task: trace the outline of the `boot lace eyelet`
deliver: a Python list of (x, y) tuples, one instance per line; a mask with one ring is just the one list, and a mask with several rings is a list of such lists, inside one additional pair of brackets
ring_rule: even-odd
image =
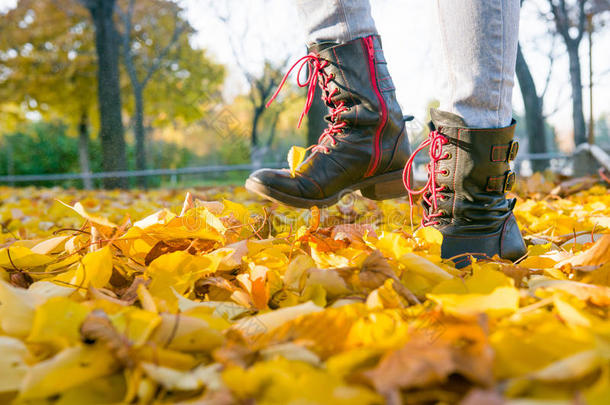
[[(328, 126), (320, 136), (317, 144), (312, 148), (312, 152), (322, 151), (328, 154), (328, 147), (323, 143), (330, 138), (333, 142), (332, 147), (337, 144), (336, 136), (344, 132), (343, 128), (347, 126), (347, 123), (340, 120), (340, 115), (348, 110), (344, 101), (332, 99), (340, 92), (337, 86), (331, 90), (328, 83), (336, 77), (334, 73), (323, 70), (330, 65), (329, 61), (322, 59), (317, 53), (311, 53), (297, 60), (288, 70), (282, 79), (275, 92), (267, 103), (267, 107), (274, 101), (292, 71), (297, 67), (297, 85), (300, 87), (307, 87), (307, 97), (296, 128), (300, 128), (302, 121), (309, 111), (313, 101), (315, 92), (318, 86), (322, 89), (323, 93), (321, 98), (330, 109), (330, 118)], [(299, 77), (304, 67), (309, 71), (306, 82), (301, 82)]]
[[(449, 143), (449, 139), (436, 129), (429, 132), (428, 136), (411, 155), (408, 160), (403, 171), (403, 182), (408, 193), (409, 203), (411, 207), (410, 213), (411, 221), (413, 218), (413, 196), (418, 195), (422, 195), (423, 204), (425, 208), (423, 213), (421, 222), (422, 226), (436, 225), (440, 223), (434, 219), (440, 216), (448, 216), (447, 212), (438, 209), (437, 199), (445, 199), (439, 194), (445, 190), (446, 185), (440, 185), (437, 176), (447, 177), (451, 174), (447, 168), (440, 170), (437, 165), (439, 161), (451, 156), (449, 152), (443, 150), (443, 146)], [(412, 172), (415, 156), (426, 148), (430, 157), (430, 161), (426, 167), (428, 174), (428, 180), (423, 188), (417, 190), (412, 188)]]
[(447, 152), (443, 157), (443, 159), (448, 160), (452, 159), (452, 155), (451, 152)]

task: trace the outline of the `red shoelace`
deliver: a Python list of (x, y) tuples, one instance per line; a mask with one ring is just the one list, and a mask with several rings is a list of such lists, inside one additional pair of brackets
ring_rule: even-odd
[[(298, 122), (297, 128), (300, 128), (304, 116), (308, 114), (315, 95), (315, 88), (318, 83), (323, 91), (321, 98), (326, 104), (331, 106), (329, 126), (323, 132), (318, 140), (318, 144), (313, 147), (312, 151), (322, 151), (327, 153), (331, 150), (326, 146), (321, 144), (329, 137), (333, 147), (338, 142), (335, 135), (342, 132), (347, 123), (339, 121), (340, 114), (348, 110), (343, 101), (335, 104), (331, 98), (340, 91), (336, 88), (329, 92), (328, 86), (329, 82), (334, 78), (333, 74), (328, 74), (323, 70), (329, 63), (328, 61), (321, 59), (315, 53), (310, 53), (296, 61), (285, 74), (277, 89), (266, 105), (267, 108), (275, 99), (292, 71), (298, 66), (297, 77), (297, 83), (299, 87), (308, 87), (306, 101)], [(305, 66), (309, 66), (307, 79), (303, 84), (300, 80), (301, 72)], [(322, 80), (318, 80), (321, 76)]]
[[(442, 147), (449, 142), (446, 137), (435, 130), (430, 132), (427, 139), (423, 141), (410, 157), (407, 162), (403, 174), (403, 182), (408, 194), (411, 208), (410, 213), (411, 223), (413, 223), (413, 197), (422, 193), (422, 198), (431, 209), (427, 212), (424, 208), (421, 224), (425, 226), (437, 225), (441, 222), (435, 219), (439, 217), (443, 214), (437, 211), (437, 198), (444, 199), (443, 195), (439, 196), (436, 194), (445, 190), (445, 186), (438, 186), (436, 180), (436, 174), (447, 174), (446, 169), (442, 170), (438, 170), (437, 165), (440, 160), (449, 158), (449, 153), (442, 154)], [(424, 187), (418, 190), (414, 190), (411, 183), (412, 176), (411, 175), (415, 156), (428, 146), (430, 161), (426, 167), (428, 174), (428, 180)]]

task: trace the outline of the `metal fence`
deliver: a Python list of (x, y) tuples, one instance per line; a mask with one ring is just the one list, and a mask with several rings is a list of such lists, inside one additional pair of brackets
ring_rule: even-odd
[[(10, 184), (19, 183), (30, 183), (54, 181), (77, 180), (115, 178), (149, 177), (156, 176), (170, 176), (200, 174), (211, 173), (221, 173), (235, 171), (251, 171), (260, 167), (250, 164), (243, 164), (239, 165), (221, 165), (190, 167), (171, 169), (155, 169), (89, 173), (73, 173), (51, 174), (19, 175), (14, 175), (0, 176), (0, 183)], [(287, 167), (287, 164), (270, 163), (264, 165), (264, 167), (275, 168)]]
[[(212, 174), (231, 172), (247, 172), (255, 170), (261, 167), (250, 164), (243, 164), (239, 165), (221, 165), (190, 167), (170, 169), (155, 169), (124, 171), (85, 173), (38, 174), (26, 175), (10, 175), (0, 176), (0, 184), (15, 184), (59, 181), (96, 179), (113, 178), (129, 178), (163, 176), (172, 176), (206, 174)], [(523, 153), (515, 162), (515, 166), (518, 167), (524, 162), (538, 160), (564, 160), (573, 158), (571, 154), (555, 153), (529, 154)], [(275, 168), (287, 168), (287, 163), (265, 163), (262, 167)], [(415, 162), (418, 166), (427, 163), (426, 157), (418, 157)]]

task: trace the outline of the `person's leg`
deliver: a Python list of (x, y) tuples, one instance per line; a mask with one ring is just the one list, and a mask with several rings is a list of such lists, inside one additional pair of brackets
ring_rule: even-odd
[(505, 193), (511, 189), (516, 177), (510, 169), (510, 161), (514, 159), (519, 145), (513, 140), (515, 123), (512, 119), (511, 98), (514, 80), (518, 34), (519, 0), (437, 0), (443, 57), (441, 61), (447, 73), (447, 85), (439, 110), (431, 110), (433, 130), (417, 152), (430, 145), (429, 180), (425, 188), (419, 191), (412, 190), (409, 176), (413, 162), (411, 158), (405, 169), (405, 184), (411, 195), (422, 194), (424, 213), (422, 222), (423, 226), (435, 226), (443, 235), (441, 254), (444, 258), (454, 258), (459, 265), (466, 265), (469, 254), (480, 257), (497, 256), (515, 261), (525, 254), (525, 246), (512, 212), (516, 200), (505, 198)]
[[(410, 154), (409, 144), (401, 109), (396, 99), (394, 85), (388, 70), (380, 39), (377, 35), (368, 0), (299, 0), (302, 22), (307, 31), (309, 54), (303, 57), (290, 69), (300, 71), (306, 64), (309, 71), (308, 79), (301, 87), (308, 87), (306, 104), (301, 117), (308, 112), (317, 86), (321, 88), (321, 97), (329, 109), (328, 126), (320, 135), (318, 143), (311, 149), (311, 153), (293, 174), (285, 170), (262, 169), (252, 173), (246, 183), (246, 189), (272, 200), (296, 207), (327, 206), (336, 203), (344, 193), (360, 190), (366, 198), (385, 199), (402, 196), (407, 193), (402, 185), (402, 170)], [(275, 92), (270, 101), (277, 97)]]
[(443, 62), (446, 69), (448, 85), (441, 100), (440, 109), (461, 116), (468, 126), (486, 128), (502, 127), (510, 125), (512, 114), (511, 104), (516, 62), (520, 5), (518, 0), (437, 0)]
[(330, 42), (345, 43), (355, 39), (378, 34), (371, 13), (369, 0), (296, 0), (300, 22), (306, 33), (306, 42), (308, 46), (322, 42)]

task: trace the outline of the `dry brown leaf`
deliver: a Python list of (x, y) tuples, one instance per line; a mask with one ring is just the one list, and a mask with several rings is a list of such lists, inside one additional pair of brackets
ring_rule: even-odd
[(390, 394), (394, 391), (401, 389), (422, 387), (445, 382), (450, 374), (457, 373), (478, 384), (491, 385), (493, 378), (489, 371), (493, 361), (493, 353), (488, 343), (486, 333), (482, 326), (478, 323), (472, 322), (465, 323), (449, 318), (441, 320), (445, 325), (442, 333), (434, 335), (423, 334), (419, 331), (413, 334), (411, 338), (402, 348), (386, 353), (374, 369), (364, 372), (364, 374), (380, 392)]
[(216, 246), (217, 242), (215, 241), (204, 239), (172, 239), (170, 240), (162, 240), (156, 243), (148, 253), (145, 258), (145, 263), (147, 266), (161, 255), (178, 251), (187, 251), (191, 254), (195, 255), (209, 252)]
[(533, 270), (523, 267), (517, 265), (507, 264), (500, 265), (500, 270), (506, 275), (514, 280), (516, 287), (524, 287), (523, 280), (535, 274), (538, 275), (544, 272), (541, 270)]
[(125, 367), (132, 367), (134, 363), (131, 357), (129, 340), (126, 337), (117, 331), (106, 314), (101, 310), (93, 310), (87, 317), (81, 326), (80, 332), (83, 339), (86, 343), (98, 343), (106, 346), (118, 361)]
[(131, 305), (130, 302), (119, 299), (110, 295), (103, 289), (98, 289), (90, 285), (89, 290), (90, 296), (95, 299), (99, 299), (104, 300), (122, 306), (126, 306)]
[(594, 185), (599, 182), (599, 177), (588, 176), (586, 177), (572, 178), (561, 183), (557, 186), (551, 190), (550, 194), (553, 195), (559, 196), (564, 198), (584, 190), (588, 190)]
[(610, 262), (610, 234), (606, 234), (596, 242), (589, 249), (582, 253), (571, 258), (565, 260), (557, 264), (557, 268), (567, 264), (571, 264), (573, 266), (599, 266)]
[(336, 240), (330, 236), (331, 230), (327, 228), (323, 229), (320, 229), (315, 232), (308, 231), (302, 236), (299, 239), (300, 242), (306, 242), (310, 243), (315, 244), (317, 251), (322, 252), (334, 252), (340, 249), (347, 247), (348, 243), (342, 240)]
[(375, 289), (381, 286), (388, 278), (393, 280), (393, 288), (408, 302), (412, 304), (419, 304), (420, 300), (405, 286), (395, 274), (387, 260), (379, 250), (375, 250), (366, 258), (359, 273), (360, 284), (371, 289)]
[(240, 288), (232, 284), (224, 278), (219, 276), (207, 277), (197, 280), (194, 287), (195, 292), (199, 297), (203, 298), (207, 296), (214, 301), (225, 301), (229, 300), (231, 295), (236, 291), (241, 290)]
[(148, 253), (145, 258), (145, 265), (150, 265), (150, 263), (160, 256), (167, 253), (171, 253), (177, 251), (181, 251), (186, 250), (190, 246), (191, 240), (187, 239), (179, 239), (175, 240), (163, 240), (156, 243), (153, 247)]
[(9, 277), (10, 279), (11, 284), (17, 287), (23, 288), (27, 288), (33, 283), (33, 279), (32, 278), (27, 272), (19, 271), (13, 271), (15, 272), (11, 272)]
[(367, 235), (377, 238), (377, 235), (371, 225), (367, 224), (364, 225), (360, 224), (340, 224), (332, 227), (331, 237), (336, 240), (342, 240), (350, 243), (353, 247), (365, 249), (366, 245), (363, 238)]
[(359, 275), (360, 281), (362, 285), (368, 288), (373, 289), (380, 287), (387, 278), (392, 278), (395, 274), (387, 260), (379, 250), (374, 250), (363, 262)]
[(365, 372), (364, 375), (369, 378), (377, 390), (383, 393), (387, 393), (399, 389), (422, 387), (436, 383), (442, 383), (456, 368), (452, 358), (451, 348), (439, 340), (429, 341), (426, 337), (416, 336), (403, 347), (384, 356), (376, 368), (370, 371)]
[(146, 278), (143, 276), (136, 276), (128, 287), (123, 290), (120, 290), (118, 294), (117, 294), (122, 301), (126, 302), (130, 305), (134, 303), (138, 298), (138, 289), (140, 285), (148, 286), (152, 280)]

